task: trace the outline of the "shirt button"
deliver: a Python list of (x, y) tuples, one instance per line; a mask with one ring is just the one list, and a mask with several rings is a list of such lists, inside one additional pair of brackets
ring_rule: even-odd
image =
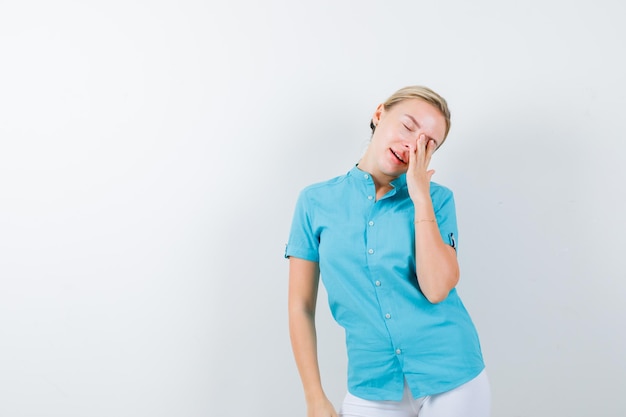
[(402, 353), (401, 349), (396, 349), (395, 353), (399, 355), (400, 354)]
[(368, 180), (369, 176), (368, 174), (364, 174), (363, 176), (366, 180), (367, 178)]
[(381, 282), (377, 280), (376, 282), (375, 280), (375, 285), (379, 287), (380, 285), (381, 287)]
[(369, 221), (368, 224), (369, 226), (373, 226), (374, 224), (374, 222), (373, 221)]
[(390, 319), (391, 317), (391, 316), (388, 312), (385, 316), (386, 319)]
[(373, 198), (374, 197), (370, 195), (366, 198), (368, 198), (368, 200), (372, 200)]
[(373, 254), (374, 252), (374, 250), (373, 249), (369, 249), (368, 252), (369, 254)]

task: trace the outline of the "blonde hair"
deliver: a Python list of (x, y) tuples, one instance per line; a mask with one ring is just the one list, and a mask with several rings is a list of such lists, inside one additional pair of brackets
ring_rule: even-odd
[[(446, 126), (445, 134), (443, 140), (447, 137), (451, 124), (451, 115), (446, 100), (438, 94), (429, 88), (424, 86), (415, 85), (402, 88), (393, 93), (383, 104), (385, 110), (389, 109), (395, 105), (405, 100), (412, 99), (420, 99), (427, 102), (437, 108), (445, 118)], [(370, 125), (373, 134), (375, 127), (371, 120)]]

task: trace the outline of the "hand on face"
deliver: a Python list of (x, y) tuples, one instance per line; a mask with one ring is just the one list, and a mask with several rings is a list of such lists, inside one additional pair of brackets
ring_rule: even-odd
[[(417, 196), (418, 190), (429, 191), (428, 180), (432, 173), (426, 174), (432, 153), (445, 139), (446, 131), (446, 120), (439, 110), (429, 103), (419, 99), (408, 99), (395, 104), (389, 108), (385, 108), (382, 104), (378, 106), (372, 117), (372, 121), (376, 127), (369, 146), (364, 156), (359, 163), (360, 168), (367, 171), (382, 184), (387, 184), (394, 179), (410, 170), (412, 195)], [(420, 176), (423, 176), (420, 187), (416, 189)], [(409, 161), (414, 157), (413, 164)]]
[(428, 140), (424, 134), (420, 134), (414, 144), (409, 145), (409, 161), (406, 175), (408, 191), (411, 199), (414, 201), (430, 198), (430, 181), (435, 171), (427, 169), (433, 154), (436, 149), (436, 144), (434, 140)]

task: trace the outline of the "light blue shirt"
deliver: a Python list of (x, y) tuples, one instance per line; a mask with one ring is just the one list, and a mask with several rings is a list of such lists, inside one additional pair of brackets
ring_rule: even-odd
[[(376, 202), (374, 182), (369, 174), (355, 167), (345, 175), (307, 187), (299, 194), (285, 255), (318, 262), (333, 317), (345, 329), (348, 358), (348, 389), (355, 396), (370, 400), (401, 400), (405, 378), (415, 398), (448, 391), (476, 377), (485, 368), (475, 327), (454, 288), (442, 303), (431, 304), (420, 291), (415, 271), (414, 207), (409, 195), (404, 174), (392, 182), (393, 189)], [(431, 182), (430, 192), (442, 240), (456, 246), (457, 228), (453, 193), (447, 188)]]

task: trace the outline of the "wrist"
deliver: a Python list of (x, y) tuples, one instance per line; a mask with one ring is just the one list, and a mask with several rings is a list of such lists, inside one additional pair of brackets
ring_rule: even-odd
[(327, 397), (325, 393), (321, 387), (318, 388), (313, 390), (306, 390), (305, 393), (305, 399), (308, 404), (313, 404), (327, 400)]
[(422, 204), (431, 200), (429, 191), (427, 190), (422, 190), (424, 191), (414, 192), (410, 193), (409, 195), (411, 199), (415, 205)]

